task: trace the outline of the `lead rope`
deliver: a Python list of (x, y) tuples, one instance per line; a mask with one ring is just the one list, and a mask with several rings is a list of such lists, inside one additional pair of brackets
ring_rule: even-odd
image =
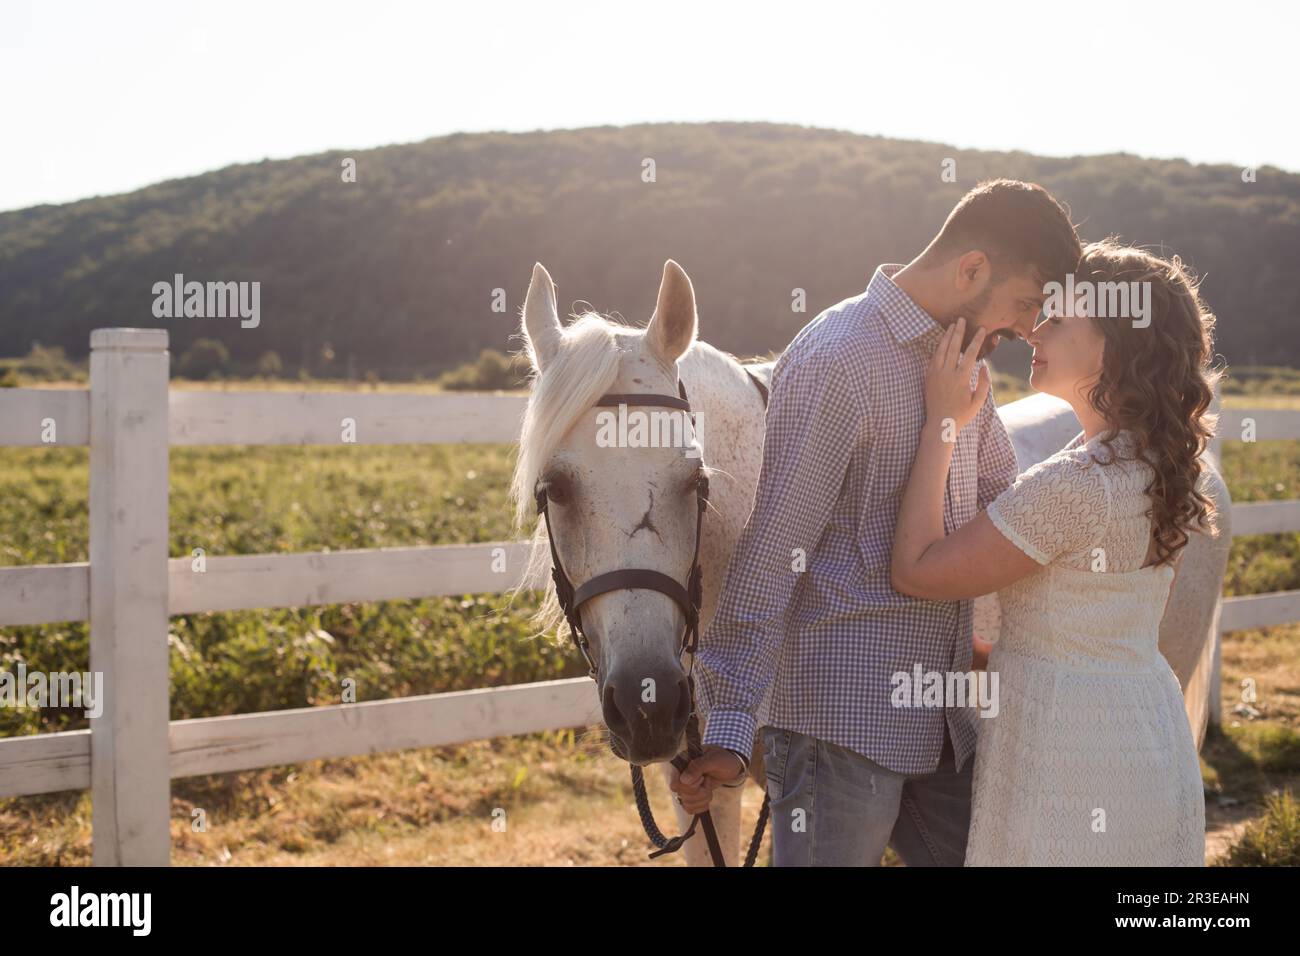
[[(688, 828), (681, 835), (667, 838), (658, 827), (649, 803), (641, 766), (630, 765), (636, 805), (643, 829), (649, 839), (658, 849), (648, 855), (651, 859), (677, 851), (694, 834), (698, 823), (703, 822), (705, 836), (715, 867), (726, 867), (710, 811), (694, 815)], [(770, 795), (765, 791), (754, 833), (751, 838), (743, 866), (754, 867), (770, 813)], [(697, 717), (693, 709), (687, 730), (688, 744), (687, 755), (678, 754), (671, 762), (679, 773), (701, 752)], [(694, 706), (693, 681), (691, 681), (692, 706)]]

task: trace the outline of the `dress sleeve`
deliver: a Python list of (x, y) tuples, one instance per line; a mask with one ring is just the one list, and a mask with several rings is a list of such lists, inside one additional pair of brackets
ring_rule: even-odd
[(1071, 450), (1058, 453), (1023, 473), (988, 506), (987, 515), (999, 531), (1021, 550), (1040, 564), (1046, 565), (1060, 556), (1086, 551), (1096, 546), (1109, 522), (1110, 503), (1109, 486), (1099, 464), (1093, 463), (1085, 450)]

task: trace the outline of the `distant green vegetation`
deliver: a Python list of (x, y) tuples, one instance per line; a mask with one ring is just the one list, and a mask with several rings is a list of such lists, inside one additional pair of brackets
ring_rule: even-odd
[(1222, 391), (1224, 395), (1284, 395), (1291, 396), (1300, 395), (1300, 369), (1271, 366), (1244, 366), (1239, 368), (1230, 368), (1228, 376), (1224, 380)]
[[(787, 125), (715, 123), (645, 125), (517, 134), (456, 134), (419, 143), (240, 165), (115, 196), (0, 214), (0, 355), (24, 355), (35, 340), (84, 357), (91, 328), (114, 325), (166, 326), (176, 357), (205, 337), (226, 345), (232, 376), (250, 375), (267, 352), (276, 352), (285, 376), (341, 379), (434, 377), (491, 349), (507, 351), (534, 261), (544, 261), (559, 284), (561, 313), (584, 300), (596, 309), (643, 321), (651, 314), (662, 262), (671, 256), (683, 264), (695, 282), (703, 338), (738, 355), (780, 348), (818, 311), (862, 290), (874, 265), (911, 257), (930, 239), (961, 194), (982, 179), (1005, 175), (1040, 182), (1068, 203), (1087, 240), (1111, 234), (1181, 254), (1205, 279), (1203, 290), (1220, 319), (1218, 349), (1230, 363), (1300, 366), (1294, 283), (1300, 252), (1300, 176), (1265, 166), (1246, 184), (1239, 168), (1115, 155), (1063, 158), (980, 151)], [(260, 325), (245, 329), (236, 318), (154, 319), (152, 286), (179, 273), (192, 281), (260, 281)], [(356, 183), (341, 181), (343, 157), (356, 159)], [(956, 160), (956, 183), (939, 177), (946, 159)], [(794, 289), (806, 292), (807, 312), (792, 311)], [(655, 159), (655, 182), (642, 181), (644, 158)]]
[(526, 386), (529, 370), (527, 360), (520, 354), (507, 355), (492, 349), (484, 349), (475, 362), (466, 364), (441, 375), (435, 382), (446, 390), (504, 390), (517, 389)]
[[(506, 595), (491, 594), (337, 606), (186, 615), (171, 619), (172, 718), (180, 719), (339, 702), (344, 677), (356, 679), (358, 699), (365, 700), (584, 675), (585, 669), (562, 645), (528, 640), (533, 600), (508, 605)], [(363, 446), (331, 448), (174, 449), (171, 454), (170, 555), (187, 556), (198, 546), (210, 555), (479, 542), (511, 538), (506, 497), (511, 450), (506, 446)], [(87, 560), (87, 454), (85, 449), (0, 449), (0, 566)], [(80, 623), (0, 628), (0, 670), (13, 670), (21, 659), (32, 670), (85, 670), (88, 665), (87, 628)], [(85, 726), (76, 716), (0, 707), (0, 736)]]
[(1226, 866), (1300, 866), (1300, 805), (1290, 789), (1267, 795), (1265, 799), (1265, 812), (1261, 819), (1249, 823), (1239, 842), (1232, 847), (1220, 864)]
[(219, 340), (203, 338), (194, 342), (181, 356), (177, 364), (177, 370), (182, 377), (199, 380), (212, 378), (221, 374), (229, 365), (230, 358), (228, 349)]
[[(1222, 464), (1224, 477), (1235, 502), (1300, 499), (1300, 442), (1266, 441), (1253, 443), (1229, 442), (1224, 443)], [(1293, 532), (1284, 534), (1240, 536), (1234, 539), (1224, 582), (1224, 594), (1230, 596), (1300, 588), (1300, 533)]]
[(87, 378), (87, 367), (85, 362), (73, 362), (68, 359), (62, 347), (47, 347), (35, 342), (24, 357), (0, 359), (0, 387), (36, 387), (48, 383), (63, 382), (68, 383), (85, 382)]

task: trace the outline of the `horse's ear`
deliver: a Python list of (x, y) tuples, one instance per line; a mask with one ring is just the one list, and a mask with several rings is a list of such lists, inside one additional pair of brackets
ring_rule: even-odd
[(672, 365), (685, 353), (695, 340), (698, 324), (693, 286), (685, 271), (674, 261), (670, 259), (665, 262), (656, 308), (646, 332), (647, 339), (651, 347), (667, 365)]
[(523, 329), (534, 369), (539, 371), (558, 354), (562, 330), (557, 311), (555, 285), (550, 275), (540, 263), (535, 263), (523, 311)]

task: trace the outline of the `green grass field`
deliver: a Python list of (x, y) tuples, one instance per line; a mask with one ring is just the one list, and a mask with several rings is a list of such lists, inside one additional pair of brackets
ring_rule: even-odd
[[(588, 799), (600, 803), (614, 849), (595, 848), (578, 862), (628, 862), (626, 846), (640, 847), (624, 769), (595, 742), (560, 733), (433, 750), (174, 782), (176, 862), (544, 862), (566, 836), (577, 840)], [(565, 645), (528, 638), (531, 600), (510, 607), (502, 594), (178, 616), (171, 627), (172, 719), (233, 714), (338, 702), (343, 679), (355, 678), (359, 700), (374, 699), (583, 675), (586, 670)], [(200, 548), (213, 555), (492, 541), (510, 538), (506, 491), (512, 452), (508, 446), (352, 446), (299, 448), (181, 448), (171, 451), (170, 554), (178, 558)], [(1203, 753), (1212, 818), (1230, 837), (1279, 842), (1244, 828), (1264, 818), (1267, 795), (1300, 777), (1300, 625), (1232, 635), (1225, 647), (1225, 709), (1233, 708), (1241, 676), (1256, 676), (1261, 696), (1253, 715), (1231, 715)], [(0, 566), (87, 560), (87, 460), (86, 449), (0, 449)], [(74, 793), (0, 801), (0, 863), (84, 863), (89, 861), (89, 795)], [(1225, 446), (1224, 473), (1235, 501), (1300, 498), (1300, 442), (1262, 442)], [(1231, 595), (1300, 588), (1300, 534), (1254, 536), (1235, 540), (1224, 588)], [(84, 670), (89, 667), (85, 624), (0, 628), (0, 670)], [(446, 851), (452, 835), (471, 836), (482, 823), (476, 809), (503, 801), (539, 822), (533, 830), (461, 855)], [(0, 736), (74, 729), (86, 723), (67, 714), (0, 708)], [(189, 831), (187, 806), (220, 807), (221, 838)], [(410, 796), (394, 808), (392, 791), (411, 787)], [(549, 831), (541, 820), (577, 820)], [(560, 808), (550, 815), (537, 807), (539, 799)], [(1233, 405), (1263, 404), (1234, 396)]]

